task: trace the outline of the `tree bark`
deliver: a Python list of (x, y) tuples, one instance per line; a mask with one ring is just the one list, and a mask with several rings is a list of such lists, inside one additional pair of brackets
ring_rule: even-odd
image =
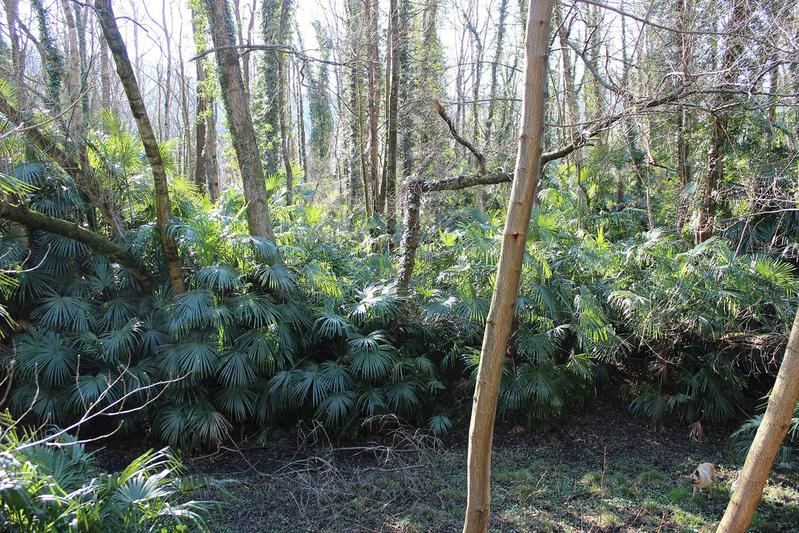
[(111, 84), (110, 63), (108, 55), (108, 47), (106, 41), (101, 39), (100, 59), (101, 81), (101, 108), (106, 110), (111, 109)]
[(499, 89), (499, 64), (503, 61), (504, 39), (506, 28), (505, 19), (506, 21), (509, 0), (501, 0), (499, 8), (499, 16), (497, 26), (496, 49), (495, 47), (494, 59), (491, 66), (490, 92), (486, 123), (486, 143), (491, 143), (494, 118)]
[(379, 95), (378, 76), (379, 56), (378, 47), (379, 35), (377, 18), (379, 13), (377, 0), (364, 0), (365, 23), (367, 34), (366, 44), (367, 52), (367, 92), (369, 143), (369, 150), (368, 165), (371, 207), (372, 214), (374, 215), (384, 212), (380, 201), (381, 195), (379, 188), (379, 158), (378, 154), (379, 144), (378, 132), (379, 114)]
[(148, 288), (150, 284), (150, 277), (141, 271), (135, 256), (127, 249), (95, 232), (86, 229), (73, 222), (64, 220), (31, 210), (23, 206), (12, 204), (4, 200), (0, 200), (0, 217), (23, 225), (30, 229), (42, 230), (61, 235), (84, 244), (113, 261), (127, 268), (141, 284), (144, 288)]
[(195, 184), (200, 192), (209, 191), (208, 181), (207, 148), (207, 135), (206, 135), (208, 115), (206, 91), (203, 86), (206, 82), (205, 71), (202, 60), (196, 60), (197, 89), (196, 91), (195, 144), (195, 169), (194, 178)]
[(27, 93), (24, 82), (24, 75), (25, 55), (24, 50), (21, 45), (17, 24), (18, 18), (18, 0), (3, 0), (5, 10), (11, 49), (11, 58), (14, 75), (14, 80), (18, 106), (23, 110), (26, 106), (26, 99)]
[(221, 194), (221, 188), (219, 174), (218, 149), (217, 138), (217, 113), (215, 100), (209, 96), (209, 110), (207, 116), (206, 132), (207, 136), (206, 142), (207, 162), (207, 180), (210, 199), (213, 203), (218, 200)]
[(514, 180), (510, 196), (494, 291), (486, 325), (475, 389), (469, 436), (468, 467), (468, 491), (464, 533), (487, 531), (490, 507), (490, 479), (493, 433), (502, 367), (514, 313), (520, 280), (522, 263), (532, 208), (537, 190), (542, 162), (544, 121), (546, 100), (548, 62), (549, 32), (554, 0), (532, 0), (528, 9), (525, 45), (525, 70), (520, 131)]
[(211, 30), (219, 71), (220, 84), (233, 144), (242, 177), (245, 199), (248, 203), (247, 215), (250, 234), (275, 239), (269, 215), (268, 197), (265, 185), (265, 177), (249, 107), (243, 84), (238, 52), (233, 46), (235, 42), (233, 26), (228, 5), (226, 0), (206, 0)]
[(736, 489), (729, 502), (717, 531), (727, 533), (745, 532), (748, 528), (759, 502), (771, 468), (790, 426), (793, 413), (799, 399), (799, 311), (793, 325), (782, 361), (768, 403), (767, 408), (748, 453)]
[[(707, 169), (699, 209), (699, 215), (695, 235), (696, 244), (707, 241), (715, 232), (714, 216), (718, 198), (718, 189), (724, 178), (725, 155), (729, 137), (728, 127), (729, 117), (729, 110), (724, 108), (729, 99), (729, 95), (720, 95), (715, 99), (716, 109), (711, 112), (709, 128), (710, 134), (707, 162)], [(755, 5), (747, 0), (734, 0), (731, 9), (731, 17), (726, 29), (727, 41), (721, 64), (721, 87), (730, 88), (737, 77), (738, 72), (736, 65), (744, 50), (743, 36), (746, 24)]]
[[(293, 175), (291, 163), (289, 134), (290, 130), (290, 114), (287, 109), (289, 89), (288, 83), (289, 79), (288, 74), (291, 65), (289, 56), (283, 53), (276, 53), (278, 72), (277, 100), (281, 151), (286, 180), (286, 204), (290, 206), (293, 202)], [(292, 0), (283, 0), (281, 8), (279, 30), (279, 43), (285, 45), (289, 44), (290, 28), (289, 19), (292, 13)]]
[(182, 268), (176, 242), (167, 232), (171, 211), (167, 179), (158, 141), (155, 136), (122, 36), (116, 24), (116, 20), (110, 0), (95, 0), (95, 7), (102, 30), (115, 62), (120, 80), (126, 93), (132, 114), (136, 122), (153, 175), (156, 212), (156, 224), (163, 250), (166, 265), (173, 292), (180, 293), (184, 291)]
[(390, 80), (389, 86), (385, 170), (385, 209), (388, 234), (393, 236), (396, 226), (396, 209), (398, 126), (398, 95), (400, 80), (400, 66), (399, 59), (400, 47), (399, 12), (397, 0), (390, 0), (389, 12)]
[[(677, 228), (680, 233), (685, 225), (687, 215), (687, 210), (683, 196), (686, 188), (691, 179), (691, 169), (689, 161), (689, 145), (687, 137), (690, 117), (685, 106), (681, 104), (677, 108), (676, 140), (677, 154), (677, 167), (679, 190), (677, 201)], [(682, 71), (680, 82), (683, 86), (690, 82), (691, 49), (690, 35), (681, 32), (678, 37), (680, 48), (678, 52)], [(676, 0), (675, 10), (678, 15), (677, 26), (679, 30), (687, 30), (691, 7), (691, 0)]]

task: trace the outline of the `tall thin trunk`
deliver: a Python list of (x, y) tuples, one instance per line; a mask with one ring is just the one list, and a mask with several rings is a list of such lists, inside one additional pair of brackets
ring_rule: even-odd
[(410, 74), (410, 27), (411, 23), (410, 16), (410, 0), (401, 0), (399, 19), (399, 27), (400, 43), (398, 56), (400, 84), (398, 106), (402, 111), (399, 115), (399, 122), (398, 126), (401, 138), (399, 151), (402, 162), (402, 169), (401, 178), (403, 182), (400, 187), (404, 186), (404, 179), (410, 179), (414, 166), (413, 152), (414, 138), (414, 122), (411, 107), (415, 86)]
[(111, 109), (111, 84), (110, 63), (108, 55), (108, 46), (105, 40), (101, 38), (100, 60), (101, 82), (101, 108), (106, 110)]
[(385, 210), (387, 222), (387, 230), (390, 235), (394, 234), (396, 223), (397, 156), (398, 122), (398, 95), (400, 80), (400, 70), (399, 55), (400, 51), (399, 12), (397, 0), (390, 0), (389, 26), (390, 56), (390, 76), (388, 104), (388, 117), (386, 145), (385, 180)]
[(18, 29), (18, 0), (3, 0), (6, 17), (11, 49), (11, 56), (18, 107), (25, 110), (27, 103), (27, 93), (24, 82), (24, 75), (25, 57), (24, 50), (21, 45)]
[(208, 182), (207, 157), (208, 153), (207, 146), (207, 137), (206, 133), (207, 129), (208, 111), (207, 105), (206, 90), (204, 86), (206, 82), (205, 71), (202, 60), (196, 60), (196, 71), (197, 79), (196, 102), (195, 133), (195, 169), (194, 178), (195, 184), (200, 192), (204, 192), (209, 190)]
[(210, 199), (214, 202), (219, 199), (221, 192), (221, 188), (219, 174), (218, 149), (217, 138), (217, 118), (216, 103), (213, 98), (209, 98), (208, 103), (208, 109), (206, 125), (206, 132), (207, 136), (206, 145), (207, 183)]
[[(718, 95), (715, 100), (716, 108), (711, 113), (709, 128), (710, 135), (707, 160), (707, 169), (699, 209), (699, 215), (694, 240), (699, 244), (711, 238), (715, 230), (714, 218), (718, 197), (718, 189), (724, 178), (725, 153), (727, 148), (729, 136), (728, 128), (729, 122), (729, 110), (723, 107), (729, 100), (728, 96)], [(728, 89), (734, 82), (737, 76), (736, 66), (744, 50), (743, 34), (746, 30), (745, 24), (754, 8), (753, 4), (746, 0), (734, 0), (731, 7), (731, 17), (726, 29), (727, 41), (721, 64), (721, 86)]]
[[(290, 206), (293, 202), (292, 194), (293, 188), (293, 176), (291, 164), (289, 130), (290, 132), (290, 115), (287, 110), (288, 102), (288, 73), (291, 66), (290, 57), (284, 54), (277, 54), (278, 75), (277, 98), (281, 150), (286, 179), (286, 203)], [(284, 45), (289, 44), (290, 25), (289, 21), (292, 11), (292, 0), (283, 0), (281, 8), (279, 31), (279, 42)]]
[(492, 134), (494, 118), (499, 87), (499, 65), (504, 60), (503, 56), (504, 50), (504, 39), (506, 28), (506, 20), (508, 8), (508, 0), (501, 0), (499, 11), (499, 18), (497, 24), (497, 38), (493, 62), (491, 67), (490, 92), (486, 123), (486, 143), (492, 142)]
[(364, 16), (367, 35), (366, 43), (367, 53), (367, 86), (369, 145), (369, 181), (371, 192), (372, 214), (379, 214), (383, 212), (383, 207), (379, 201), (381, 196), (379, 188), (379, 157), (378, 153), (379, 147), (378, 127), (379, 121), (379, 90), (378, 79), (379, 57), (378, 45), (379, 35), (377, 18), (379, 14), (377, 0), (364, 0)]
[[(677, 229), (681, 232), (685, 224), (687, 216), (687, 206), (683, 197), (687, 186), (691, 179), (691, 169), (689, 161), (689, 145), (687, 137), (690, 118), (686, 106), (680, 104), (677, 108), (676, 140), (677, 154), (677, 169), (679, 188), (679, 193), (677, 201)], [(678, 52), (682, 73), (679, 81), (684, 85), (690, 82), (691, 54), (691, 46), (690, 36), (684, 31), (688, 29), (688, 24), (691, 8), (691, 0), (676, 0), (675, 10), (678, 15), (677, 26), (681, 32), (678, 37), (680, 49)]]
[(164, 111), (163, 117), (162, 134), (162, 139), (169, 139), (171, 135), (171, 127), (170, 112), (172, 100), (172, 47), (171, 36), (168, 24), (166, 10), (167, 2), (163, 2), (161, 11), (162, 19), (162, 28), (164, 35), (164, 42), (166, 50), (166, 75), (163, 107)]
[(303, 167), (303, 178), (307, 177), (307, 161), (306, 146), (305, 123), (305, 109), (302, 88), (302, 84), (303, 77), (300, 71), (300, 67), (296, 65), (295, 71), (297, 107), (298, 137), (298, 152), (300, 165)]
[(54, 116), (61, 111), (61, 93), (65, 71), (63, 56), (56, 45), (49, 26), (48, 13), (45, 9), (41, 0), (31, 0), (31, 7), (37, 18), (45, 73), (46, 81), (45, 101)]
[[(242, 45), (246, 44), (244, 38), (243, 31), (243, 27), (241, 15), (241, 5), (240, 0), (233, 0), (233, 14), (235, 18), (235, 28), (238, 44)], [(250, 99), (250, 66), (249, 53), (243, 53), (241, 59), (242, 78), (245, 94), (249, 103)], [(253, 7), (256, 2), (253, 0)]]
[(234, 47), (235, 41), (233, 24), (227, 0), (206, 0), (211, 31), (217, 60), (223, 99), (228, 119), (233, 144), (242, 178), (245, 199), (247, 203), (247, 215), (249, 228), (251, 235), (275, 238), (269, 216), (268, 197), (265, 185), (265, 176), (258, 148), (255, 132), (243, 83), (238, 53)]
[(118, 28), (110, 0), (95, 0), (95, 10), (117, 67), (117, 72), (127, 96), (132, 114), (136, 122), (153, 175), (156, 210), (156, 225), (160, 236), (169, 278), (174, 292), (179, 293), (184, 290), (180, 259), (175, 241), (167, 232), (171, 211), (168, 187), (166, 174), (159, 146), (150, 122), (143, 99), (138, 86), (123, 38)]
[(525, 47), (525, 69), (520, 130), (516, 164), (494, 289), (483, 341), (475, 389), (469, 436), (468, 465), (468, 492), (466, 513), (463, 532), (487, 532), (490, 507), (490, 482), (492, 442), (498, 396), (504, 358), (514, 314), (520, 281), (521, 269), (531, 214), (540, 176), (546, 101), (549, 39), (549, 32), (554, 0), (531, 0), (527, 17)]
[[(570, 131), (569, 140), (580, 131), (580, 114), (577, 99), (575, 83), (571, 60), (571, 51), (568, 41), (568, 28), (561, 14), (560, 6), (556, 5), (554, 9), (554, 21), (557, 28), (562, 60), (563, 78), (563, 88), (566, 104), (566, 120)], [(580, 151), (576, 151), (571, 156), (575, 164), (575, 172), (578, 198), (582, 205), (588, 207), (588, 194), (584, 183), (581, 178), (582, 159)]]
[(472, 98), (473, 102), (472, 107), (472, 120), (473, 124), (472, 141), (474, 145), (479, 145), (480, 141), (480, 131), (479, 114), (480, 106), (479, 99), (482, 74), (483, 50), (484, 49), (482, 39), (476, 26), (477, 20), (473, 23), (469, 17), (466, 21), (468, 31), (472, 37), (474, 58), (473, 65), (473, 75)]
[(748, 528), (762, 496), (762, 492), (777, 454), (790, 427), (793, 414), (799, 399), (799, 311), (793, 324), (784, 355), (772, 391), (769, 396), (768, 405), (752, 444), (749, 449), (738, 481), (738, 485), (730, 500), (717, 530), (726, 533), (744, 533)]

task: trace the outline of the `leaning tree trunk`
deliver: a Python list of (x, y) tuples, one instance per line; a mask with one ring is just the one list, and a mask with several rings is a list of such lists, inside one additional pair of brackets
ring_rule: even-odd
[(759, 502), (772, 465), (790, 426), (793, 413), (799, 397), (799, 312), (797, 312), (779, 371), (777, 375), (774, 387), (770, 395), (766, 411), (747, 455), (737, 488), (733, 494), (718, 528), (719, 532), (745, 532), (748, 528)]
[(84, 244), (91, 248), (96, 252), (105, 256), (110, 260), (126, 267), (139, 282), (143, 288), (148, 289), (151, 283), (150, 277), (141, 269), (136, 258), (129, 250), (98, 233), (88, 230), (73, 222), (50, 216), (46, 214), (31, 210), (24, 206), (13, 204), (5, 200), (0, 199), (0, 218), (16, 222), (30, 229), (37, 229), (60, 235)]
[(153, 175), (155, 194), (156, 224), (160, 237), (168, 273), (173, 291), (178, 294), (184, 290), (182, 270), (176, 242), (167, 232), (171, 211), (167, 179), (159, 145), (151, 125), (143, 99), (138, 86), (123, 38), (118, 28), (110, 0), (95, 0), (95, 7), (102, 30), (116, 64), (118, 74), (128, 99), (132, 114), (136, 122)]
[(468, 496), (463, 532), (487, 532), (490, 506), (490, 466), (494, 424), (503, 362), (511, 327), (519, 287), (522, 264), (532, 207), (537, 190), (541, 167), (548, 64), (549, 30), (554, 0), (532, 0), (528, 10), (525, 47), (526, 60), (521, 122), (516, 165), (492, 301), (487, 319), (476, 383), (469, 436), (468, 467)]
[(247, 215), (250, 234), (256, 236), (263, 236), (273, 239), (274, 235), (269, 215), (268, 197), (265, 185), (265, 176), (258, 148), (256, 136), (242, 79), (241, 67), (235, 41), (231, 16), (226, 0), (206, 0), (211, 31), (219, 70), (220, 83), (232, 139), (242, 178), (245, 199), (247, 203)]

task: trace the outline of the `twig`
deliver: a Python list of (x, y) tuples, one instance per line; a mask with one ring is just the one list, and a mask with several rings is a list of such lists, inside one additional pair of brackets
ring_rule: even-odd
[(451, 134), (456, 141), (470, 151), (474, 156), (476, 158), (480, 174), (485, 174), (486, 170), (484, 158), (483, 154), (478, 151), (473, 145), (459, 134), (454, 124), (447, 114), (439, 98), (435, 96), (433, 103), (439, 115), (447, 125)]

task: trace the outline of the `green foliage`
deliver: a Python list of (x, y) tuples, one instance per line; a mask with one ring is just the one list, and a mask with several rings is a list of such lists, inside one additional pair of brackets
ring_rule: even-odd
[(36, 440), (40, 435), (33, 433), (19, 434), (11, 419), (4, 416), (0, 428), (3, 432), (0, 446), (0, 528), (6, 530), (38, 532), (77, 531), (176, 531), (189, 529), (207, 532), (205, 517), (212, 502), (185, 499), (187, 494), (210, 485), (221, 488), (221, 483), (204, 478), (180, 478), (183, 467), (179, 459), (167, 448), (157, 451), (151, 450), (136, 458), (120, 472), (105, 473), (100, 470), (92, 453), (87, 452), (82, 444), (66, 434)]

